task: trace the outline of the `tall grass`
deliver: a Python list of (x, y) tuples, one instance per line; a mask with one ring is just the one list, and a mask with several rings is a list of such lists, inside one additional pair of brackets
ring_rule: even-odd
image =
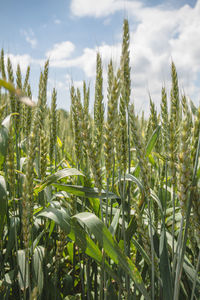
[(72, 83), (70, 92), (71, 100), (70, 113), (57, 109), (57, 92), (53, 88), (50, 109), (47, 105), (48, 60), (39, 78), (38, 103), (32, 101), (31, 87), (29, 83), (30, 68), (29, 66), (24, 79), (19, 65), (14, 76), (11, 60), (4, 61), (4, 50), (1, 51), (0, 68), (0, 219), (0, 299), (148, 299), (200, 299), (200, 279), (199, 275), (200, 253), (200, 206), (199, 181), (200, 111), (186, 95), (180, 93), (176, 68), (173, 61), (171, 67), (171, 93), (167, 95), (167, 86), (161, 89), (161, 109), (158, 113), (150, 95), (150, 116), (146, 119), (136, 114), (134, 104), (131, 100), (131, 90), (129, 48), (129, 30), (128, 21), (124, 19), (122, 50), (119, 68), (115, 74), (112, 61), (108, 65), (108, 84), (107, 95), (103, 95), (103, 72), (101, 54), (97, 52), (95, 91), (93, 108), (94, 116), (89, 113), (90, 87), (83, 81), (83, 89), (76, 89)]

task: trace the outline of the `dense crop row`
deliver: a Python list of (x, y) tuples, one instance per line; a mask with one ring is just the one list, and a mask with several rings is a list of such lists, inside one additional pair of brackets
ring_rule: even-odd
[[(33, 101), (29, 81), (30, 67), (23, 81), (19, 65), (15, 77), (10, 59), (5, 62), (3, 49), (1, 53), (0, 66), (0, 250), (0, 299), (153, 299), (200, 299), (200, 280), (199, 276), (200, 254), (200, 198), (199, 183), (200, 111), (184, 94), (180, 94), (176, 69), (173, 61), (171, 67), (171, 92), (168, 96), (165, 87), (162, 88), (160, 114), (157, 113), (154, 103), (150, 97), (150, 114), (148, 119), (136, 115), (134, 105), (131, 100), (131, 87), (129, 57), (129, 30), (128, 21), (124, 19), (122, 50), (119, 69), (115, 72), (111, 60), (108, 66), (107, 96), (103, 95), (103, 75), (101, 55), (97, 52), (95, 93), (94, 98), (93, 117), (89, 111), (90, 90), (84, 81), (82, 91), (71, 85), (71, 109), (69, 114), (56, 108), (57, 92), (53, 89), (51, 107), (47, 108), (47, 89), (49, 62), (47, 61), (40, 76), (37, 106)], [(106, 109), (103, 98), (107, 98)]]

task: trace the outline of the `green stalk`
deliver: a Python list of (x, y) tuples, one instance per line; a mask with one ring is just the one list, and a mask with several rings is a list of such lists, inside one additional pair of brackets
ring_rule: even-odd
[[(126, 236), (125, 219), (125, 191), (126, 183), (125, 178), (125, 174), (124, 172), (123, 179), (123, 185), (121, 189), (119, 190), (121, 190), (120, 195), (121, 195), (122, 207), (122, 236), (124, 243), (124, 252), (126, 256), (127, 254), (127, 249)], [(128, 276), (129, 275), (125, 274), (125, 281), (126, 289), (128, 289)], [(120, 187), (121, 185), (121, 174), (120, 172), (119, 177), (120, 181), (119, 181), (120, 183)]]
[[(16, 220), (15, 221), (16, 217), (16, 205), (14, 197), (13, 196), (14, 210), (14, 228), (15, 244), (16, 254), (17, 268), (18, 272), (20, 270), (19, 265), (18, 249), (17, 235)], [(20, 300), (22, 300), (21, 293), (21, 291), (19, 285), (18, 286), (19, 290)]]
[(81, 286), (81, 295), (83, 300), (85, 296), (85, 294), (84, 289), (85, 291), (84, 286), (84, 270), (81, 265), (81, 258), (79, 250), (78, 249), (78, 254), (80, 266), (80, 272)]
[(106, 195), (106, 213), (105, 220), (105, 224), (108, 228), (108, 203), (109, 199), (108, 199), (109, 185), (109, 178), (107, 178), (107, 182)]
[[(131, 164), (131, 160), (130, 143), (130, 123), (129, 110), (129, 106), (127, 106), (128, 114), (127, 126), (128, 128), (128, 172), (130, 175)], [(130, 221), (130, 213), (131, 209), (130, 202), (130, 182), (128, 182), (128, 200), (127, 217), (127, 222), (129, 225)], [(128, 275), (127, 281), (128, 299), (129, 300), (131, 296), (130, 293), (130, 279)], [(129, 258), (130, 256), (130, 240), (128, 240), (127, 245), (127, 254)]]
[(195, 274), (195, 278), (194, 278), (192, 291), (191, 300), (193, 300), (195, 291), (196, 284), (199, 270), (200, 262), (200, 250), (199, 248), (199, 252), (198, 256), (196, 269)]
[(151, 259), (152, 263), (151, 276), (151, 294), (152, 300), (156, 299), (155, 298), (155, 263), (154, 252), (153, 235), (153, 227), (151, 213), (150, 203), (150, 199), (146, 200), (148, 201), (148, 210), (149, 218), (150, 232), (151, 248)]
[(175, 236), (174, 238), (175, 234), (175, 186), (173, 183), (171, 195), (172, 199), (173, 213), (172, 228), (172, 262), (174, 259), (174, 242)]
[(91, 300), (91, 291), (90, 276), (90, 257), (87, 257), (86, 262), (86, 268), (87, 284), (87, 300)]

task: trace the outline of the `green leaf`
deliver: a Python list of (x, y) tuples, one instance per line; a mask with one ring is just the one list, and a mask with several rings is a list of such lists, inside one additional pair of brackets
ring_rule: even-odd
[[(148, 157), (153, 149), (156, 143), (160, 132), (160, 128), (162, 127), (158, 126), (157, 127), (154, 131), (148, 142), (146, 149), (145, 156)], [(140, 170), (140, 168), (139, 164), (138, 164), (134, 171), (134, 175), (137, 177), (138, 177)]]
[(162, 288), (163, 295), (163, 299), (166, 300), (173, 299), (172, 279), (171, 272), (170, 264), (169, 260), (167, 244), (166, 237), (165, 229), (164, 227), (161, 231), (160, 242), (160, 250), (159, 248), (160, 256), (160, 273), (162, 281), (162, 285), (163, 289)]
[(121, 212), (121, 208), (122, 210), (121, 205), (119, 209), (117, 209), (117, 210), (111, 224), (109, 228), (109, 230), (113, 237), (114, 237), (114, 236), (116, 232), (119, 221), (120, 216)]
[(34, 251), (35, 249), (38, 245), (41, 239), (45, 233), (45, 231), (44, 229), (41, 233), (40, 231), (40, 234), (38, 234), (33, 242), (33, 246), (30, 248), (33, 248)]
[(126, 174), (125, 178), (128, 182), (129, 181), (136, 183), (136, 184), (140, 189), (143, 194), (144, 192), (144, 186), (143, 185), (138, 178), (131, 174)]
[[(193, 282), (195, 280), (195, 276), (196, 272), (195, 268), (190, 262), (186, 255), (185, 254), (183, 264), (183, 268), (188, 278)], [(167, 231), (166, 230), (166, 235), (168, 244), (172, 249), (172, 241), (173, 239), (171, 234)], [(177, 246), (177, 242), (178, 241), (174, 240), (174, 247), (176, 250)], [(198, 277), (197, 279), (197, 284), (199, 287), (200, 289), (200, 280)]]
[(102, 254), (100, 250), (96, 244), (91, 240), (89, 236), (83, 229), (80, 225), (75, 222), (73, 222), (73, 228), (72, 226), (73, 233), (69, 234), (69, 237), (72, 238), (79, 247), (81, 247), (82, 251), (89, 255), (99, 263), (103, 262), (102, 261)]
[(15, 229), (17, 233), (18, 232), (20, 227), (20, 218), (15, 216), (11, 217), (9, 219), (10, 224), (9, 225), (9, 232), (8, 239), (6, 247), (5, 261), (6, 261), (11, 253), (12, 250), (15, 244)]
[(27, 105), (32, 107), (36, 106), (36, 103), (32, 101), (29, 97), (23, 95), (22, 91), (18, 89), (15, 89), (14, 85), (13, 84), (2, 79), (0, 79), (0, 87), (2, 87), (9, 91), (12, 94), (16, 96), (16, 100), (17, 100)]
[(10, 114), (3, 120), (1, 125), (7, 129), (9, 132), (9, 127), (10, 129), (12, 119), (10, 118), (13, 116), (18, 115), (18, 113), (13, 113), (11, 114)]
[(149, 141), (148, 142), (146, 149), (146, 157), (148, 157), (154, 147), (156, 143), (160, 132), (160, 127), (161, 129), (160, 124), (154, 131)]
[(67, 211), (63, 208), (59, 209), (52, 207), (48, 207), (40, 212), (37, 216), (38, 217), (45, 217), (50, 219), (57, 223), (61, 228), (64, 231), (68, 234), (70, 232), (71, 228), (70, 221), (70, 217)]
[(25, 250), (18, 250), (18, 261), (19, 265), (18, 280), (20, 288), (22, 291), (26, 289), (28, 286), (28, 271), (29, 266), (28, 265), (28, 261), (26, 259), (26, 254)]
[(14, 284), (13, 283), (14, 276), (15, 274), (14, 275), (14, 270), (13, 270), (9, 271), (9, 272), (5, 274), (4, 278), (5, 284), (10, 285)]
[(34, 251), (33, 259), (33, 263), (34, 273), (37, 284), (39, 295), (41, 295), (43, 287), (44, 281), (43, 265), (44, 256), (45, 252), (45, 250), (43, 246), (37, 246)]
[(101, 246), (102, 247), (103, 247), (108, 256), (117, 264), (132, 278), (138, 288), (141, 292), (146, 298), (146, 299), (150, 299), (143, 282), (140, 274), (136, 267), (130, 259), (124, 255), (124, 254), (119, 247), (117, 243), (113, 238), (110, 232), (99, 218), (93, 214), (87, 212), (83, 212), (72, 217), (72, 219), (74, 219), (81, 224), (85, 226), (89, 229), (90, 233), (93, 234), (98, 241)]
[(1, 238), (3, 231), (6, 214), (7, 206), (7, 196), (6, 183), (4, 177), (0, 175), (0, 238)]
[(2, 126), (0, 128), (0, 166), (4, 161), (7, 150), (8, 142), (8, 131), (6, 127)]
[[(148, 300), (149, 298), (148, 294), (145, 288), (140, 274), (135, 266), (129, 258), (125, 256), (114, 239), (109, 231), (105, 226), (100, 219), (99, 219), (94, 215), (90, 213), (80, 213), (82, 214), (75, 215), (72, 219), (72, 224), (71, 231), (69, 237), (77, 243), (86, 254), (90, 256), (94, 259), (100, 264), (102, 263), (102, 255), (101, 251), (97, 246), (90, 238), (86, 231), (79, 224), (84, 224), (96, 238), (101, 246), (105, 249), (105, 251), (108, 255), (115, 263), (120, 265), (132, 278), (136, 284), (139, 289)], [(70, 228), (69, 221), (69, 215), (67, 218), (65, 210), (64, 212), (55, 208), (50, 207), (40, 212), (38, 217), (44, 216), (53, 220), (65, 231), (69, 232)], [(109, 265), (105, 259), (104, 263), (105, 269), (111, 274), (114, 279), (117, 279), (116, 274), (112, 270)]]
[(53, 174), (49, 176), (37, 187), (35, 189), (36, 192), (40, 192), (47, 186), (51, 184), (55, 183), (59, 180), (70, 176), (74, 176), (79, 175), (84, 176), (81, 172), (74, 168), (67, 168), (60, 170)]
[(130, 221), (128, 225), (128, 228), (126, 230), (126, 240), (129, 241), (130, 241), (133, 235), (136, 230), (137, 226), (136, 217), (134, 216), (132, 216)]
[(109, 199), (120, 199), (118, 196), (111, 192), (108, 192), (108, 194), (103, 190), (102, 190), (100, 195), (99, 192), (97, 188), (93, 188), (80, 186), (76, 185), (62, 184), (56, 183), (52, 185), (54, 186), (60, 190), (65, 191), (72, 194), (80, 197), (89, 198), (97, 198), (106, 199), (107, 195)]
[(160, 210), (160, 212), (163, 218), (163, 209), (162, 204), (159, 198), (154, 192), (152, 189), (150, 192), (150, 195), (154, 202), (155, 201), (156, 202)]
[(67, 244), (67, 248), (70, 260), (71, 260), (71, 263), (73, 263), (73, 255), (74, 257), (73, 248), (73, 244), (74, 246), (73, 242), (68, 242)]
[[(84, 252), (95, 260), (95, 261), (101, 265), (103, 261), (102, 253), (100, 249), (98, 247), (92, 240), (87, 233), (80, 225), (78, 222), (72, 220), (72, 224), (69, 224), (70, 220), (70, 217), (66, 215), (65, 211), (63, 212), (60, 210), (56, 208), (48, 207), (48, 208), (43, 210), (42, 212), (37, 215), (37, 217), (46, 217), (52, 220), (62, 228), (68, 235)], [(110, 266), (106, 260), (104, 260), (104, 267), (107, 272), (120, 284), (121, 284), (121, 282), (115, 272), (113, 272)], [(70, 228), (71, 229), (70, 234), (69, 232)]]
[(99, 248), (93, 241), (86, 232), (74, 218), (74, 222), (72, 219), (72, 230), (69, 235), (69, 236), (82, 250), (85, 253), (96, 261), (96, 262), (102, 266), (102, 262), (105, 269), (111, 276), (113, 278), (117, 281), (120, 286), (121, 282), (119, 278), (116, 273), (112, 270), (106, 259), (105, 258), (103, 262), (103, 256), (101, 251)]
[(62, 142), (58, 136), (57, 137), (57, 144), (61, 149), (62, 145)]
[(16, 93), (16, 89), (15, 89), (14, 85), (9, 82), (6, 81), (2, 79), (0, 79), (0, 87), (2, 87), (9, 91), (10, 93), (15, 94)]
[(139, 243), (138, 241), (133, 238), (131, 240), (136, 248), (140, 253), (148, 265), (151, 266), (151, 261), (149, 257), (144, 249)]

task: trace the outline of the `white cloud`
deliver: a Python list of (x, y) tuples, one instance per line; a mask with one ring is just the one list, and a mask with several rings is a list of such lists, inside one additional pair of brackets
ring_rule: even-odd
[(47, 52), (46, 51), (46, 56), (48, 59), (49, 57), (52, 62), (52, 65), (55, 62), (60, 61), (67, 58), (71, 55), (75, 48), (74, 44), (73, 43), (69, 41), (65, 41), (60, 43), (54, 44), (53, 49), (52, 49)]
[(82, 55), (79, 56), (72, 59), (67, 59), (67, 58), (52, 60), (50, 58), (50, 64), (52, 67), (63, 68), (70, 68), (74, 67), (81, 68), (84, 72), (86, 76), (87, 77), (91, 78), (95, 76), (96, 68), (96, 58), (97, 52), (100, 52), (102, 59), (103, 63), (103, 67), (107, 69), (107, 66), (111, 58), (112, 58), (115, 65), (119, 63), (120, 54), (121, 50), (121, 45), (119, 44), (112, 46), (106, 44), (102, 44), (101, 46), (93, 48), (84, 48), (83, 51)]
[(136, 30), (132, 35), (133, 61), (132, 60), (133, 70), (133, 84), (136, 84), (135, 92), (135, 96), (140, 95), (141, 97), (140, 89), (145, 85), (152, 93), (155, 100), (158, 104), (160, 101), (159, 90), (164, 82), (168, 83), (170, 86), (170, 66), (172, 58), (177, 68), (181, 90), (183, 86), (186, 93), (192, 92), (192, 96), (194, 96), (196, 101), (198, 96), (196, 87), (195, 86), (195, 80), (199, 74), (200, 66), (200, 58), (198, 54), (200, 51), (200, 21), (199, 17), (200, 13), (200, 1), (198, 1), (194, 9), (187, 5), (184, 6), (180, 9), (172, 10), (162, 9), (158, 7), (150, 8), (145, 8), (138, 12), (137, 16), (140, 22)]
[(25, 40), (28, 41), (26, 42), (30, 44), (32, 48), (35, 48), (37, 45), (37, 39), (35, 37), (34, 33), (30, 28), (28, 31), (24, 30), (19, 31), (21, 32), (21, 33), (25, 38)]
[[(127, 10), (129, 17), (129, 23), (134, 26), (134, 32), (131, 32), (131, 41), (130, 46), (133, 88), (133, 95), (137, 103), (148, 103), (148, 89), (157, 104), (160, 102), (160, 92), (161, 88), (164, 83), (170, 87), (170, 67), (172, 58), (176, 65), (179, 77), (180, 88), (185, 90), (186, 93), (191, 93), (197, 102), (199, 95), (200, 89), (195, 86), (195, 82), (200, 74), (200, 55), (200, 0), (197, 0), (196, 6), (193, 8), (188, 5), (185, 5), (179, 9), (170, 7), (163, 4), (159, 6), (148, 7), (138, 1), (104, 0), (100, 1), (86, 0), (71, 0), (71, 11), (73, 15), (81, 17), (87, 16), (100, 17), (107, 17), (119, 10)], [(97, 49), (101, 52), (104, 66), (106, 65), (111, 55), (118, 64), (119, 61), (121, 46), (117, 44), (112, 47), (108, 45), (102, 45), (98, 48), (88, 48), (83, 50), (83, 54), (75, 59), (65, 61), (63, 65), (67, 67), (74, 66), (81, 67), (87, 76), (91, 77), (95, 75), (95, 62)], [(113, 51), (118, 54), (113, 56)]]
[(87, 16), (91, 16), (98, 17), (107, 16), (116, 12), (117, 11), (127, 9), (132, 9), (136, 10), (143, 6), (142, 5), (139, 1), (114, 0), (103, 0), (99, 1), (89, 0), (72, 0), (71, 3), (71, 11), (73, 15), (81, 17)]
[(95, 68), (92, 67), (95, 66), (95, 49), (93, 49), (85, 48), (82, 55), (73, 59), (68, 59), (64, 57), (60, 57), (60, 60), (57, 56), (57, 59), (51, 59), (51, 55), (50, 58), (50, 65), (53, 67), (61, 68), (65, 68), (78, 67), (84, 70), (88, 77), (89, 76), (90, 77), (94, 75), (95, 73)]

